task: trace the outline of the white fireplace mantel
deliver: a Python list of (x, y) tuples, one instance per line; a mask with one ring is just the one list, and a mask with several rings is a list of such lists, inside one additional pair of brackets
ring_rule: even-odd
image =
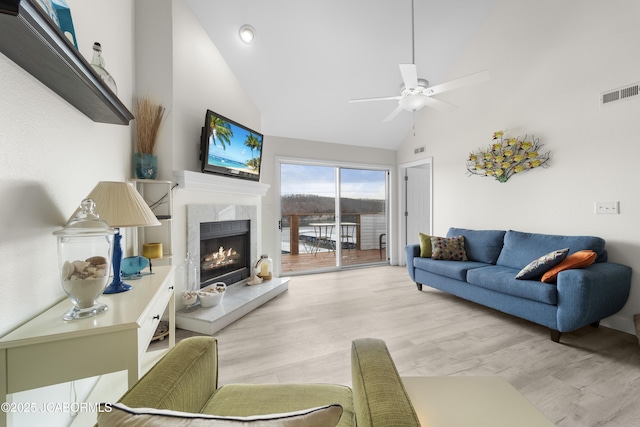
[(246, 195), (255, 196), (265, 196), (270, 186), (266, 184), (245, 179), (237, 178), (232, 178), (216, 175), (183, 170), (175, 170), (174, 175), (175, 181), (180, 189), (195, 191), (203, 191)]

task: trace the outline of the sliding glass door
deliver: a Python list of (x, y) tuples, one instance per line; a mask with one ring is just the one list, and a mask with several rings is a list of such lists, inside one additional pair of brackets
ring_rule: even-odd
[(280, 189), (281, 273), (286, 274), (336, 269), (342, 267), (387, 262), (386, 250), (388, 171), (368, 169), (339, 167), (304, 163), (280, 163)]
[(339, 235), (342, 266), (351, 266), (386, 261), (387, 213), (386, 214), (388, 172), (384, 170), (371, 170), (344, 168), (339, 168), (339, 175), (340, 212)]

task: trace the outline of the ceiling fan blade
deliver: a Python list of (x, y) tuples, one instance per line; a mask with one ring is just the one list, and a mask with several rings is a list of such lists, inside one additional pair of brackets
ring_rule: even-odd
[(442, 111), (449, 111), (453, 110), (457, 108), (455, 105), (445, 102), (435, 98), (430, 97), (426, 97), (424, 104), (425, 106), (436, 109)]
[(394, 100), (398, 100), (402, 98), (403, 97), (399, 95), (398, 96), (380, 97), (370, 98), (366, 98), (352, 99), (348, 101), (351, 103), (364, 102), (377, 101)]
[(390, 121), (396, 117), (400, 112), (404, 111), (403, 107), (399, 105), (383, 120), (383, 122), (387, 122)]
[(399, 64), (400, 70), (405, 88), (410, 89), (416, 88), (418, 85), (417, 69), (415, 64)]
[(485, 81), (489, 79), (489, 73), (487, 70), (476, 73), (454, 80), (430, 87), (427, 90), (427, 94), (430, 96), (434, 95), (466, 86), (478, 83)]

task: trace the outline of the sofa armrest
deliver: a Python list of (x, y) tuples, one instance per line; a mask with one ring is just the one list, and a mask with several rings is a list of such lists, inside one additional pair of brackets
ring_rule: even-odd
[(394, 426), (413, 427), (420, 427), (420, 423), (384, 341), (379, 339), (366, 338), (353, 341), (351, 354), (353, 399), (358, 427), (390, 427)]
[(217, 358), (217, 342), (215, 338), (207, 336), (197, 336), (182, 340), (159, 361), (123, 395), (119, 401), (130, 407), (145, 407), (190, 412), (199, 412), (217, 388), (218, 375)]
[(624, 265), (606, 262), (608, 263), (596, 263), (586, 268), (566, 270), (559, 273), (557, 280), (558, 300), (558, 331), (563, 332), (568, 332), (598, 321), (614, 314), (621, 310), (628, 298), (631, 284), (631, 268)]
[(414, 244), (412, 245), (408, 245), (405, 247), (406, 261), (406, 266), (409, 274), (411, 278), (411, 280), (415, 282), (415, 277), (414, 258), (419, 257), (420, 255), (420, 244)]

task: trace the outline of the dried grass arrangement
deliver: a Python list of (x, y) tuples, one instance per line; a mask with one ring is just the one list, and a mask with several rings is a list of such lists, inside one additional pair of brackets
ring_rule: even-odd
[(136, 150), (138, 153), (153, 154), (155, 144), (160, 126), (164, 118), (166, 110), (162, 105), (156, 104), (148, 98), (136, 98), (134, 101), (134, 113), (136, 120)]

